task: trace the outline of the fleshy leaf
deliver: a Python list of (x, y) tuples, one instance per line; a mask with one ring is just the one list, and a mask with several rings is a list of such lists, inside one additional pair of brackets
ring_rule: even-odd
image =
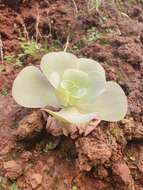
[(61, 89), (63, 88), (60, 88), (56, 89), (56, 94), (57, 98), (59, 101), (61, 105), (67, 107), (69, 102), (69, 93), (65, 90)]
[(121, 87), (115, 82), (111, 81), (109, 82), (107, 82), (107, 86), (105, 91), (98, 97), (96, 99), (92, 104), (84, 104), (78, 105), (79, 109), (80, 110), (84, 112), (82, 113), (89, 113), (96, 112), (98, 117), (98, 119), (108, 121), (118, 121), (124, 118), (124, 117), (127, 112), (127, 99), (125, 94)]
[(66, 108), (59, 111), (60, 112), (55, 112), (48, 109), (44, 109), (44, 111), (48, 112), (50, 114), (60, 121), (61, 122), (66, 123), (70, 123), (77, 124), (86, 123), (96, 118), (96, 113), (81, 114), (76, 108)]
[(60, 76), (58, 72), (52, 72), (51, 76), (50, 74), (49, 82), (56, 88), (59, 86), (60, 82)]
[(64, 72), (63, 76), (63, 80), (72, 81), (75, 85), (81, 87), (81, 88), (85, 87), (84, 88), (88, 86), (89, 82), (88, 74), (85, 72), (75, 69), (68, 69)]
[(95, 71), (92, 72), (92, 71), (88, 74), (89, 76), (89, 85), (86, 92), (86, 96), (82, 97), (81, 97), (80, 101), (81, 105), (83, 103), (89, 104), (94, 102), (98, 96), (104, 92), (106, 88), (106, 81), (101, 75), (101, 74)]
[[(49, 53), (43, 56), (42, 60), (40, 65), (41, 69), (45, 75), (54, 87), (57, 88), (60, 83), (63, 74), (66, 69), (73, 68), (77, 68), (77, 64), (78, 65), (76, 56), (70, 53), (64, 52), (51, 52), (53, 53)], [(53, 72), (55, 76), (56, 75), (60, 75), (58, 77), (59, 82), (53, 80)]]
[(79, 58), (78, 60), (79, 70), (81, 70), (87, 73), (89, 73), (93, 71), (94, 71), (100, 74), (104, 79), (104, 81), (106, 77), (105, 76), (105, 71), (104, 69), (98, 62), (91, 59), (83, 58)]
[(63, 76), (63, 80), (61, 84), (61, 87), (69, 92), (69, 93), (72, 97), (79, 98), (85, 95), (86, 91), (86, 87), (87, 88), (89, 83), (89, 79), (88, 74), (82, 71), (74, 69), (68, 69), (64, 72)]
[(78, 86), (72, 81), (64, 80), (66, 81), (62, 81), (61, 85), (61, 89), (63, 89), (63, 91), (68, 91), (66, 92), (70, 95), (69, 96), (77, 98), (77, 99), (85, 95), (86, 93), (86, 89), (84, 88), (80, 88), (80, 86)]
[(39, 69), (33, 66), (27, 66), (20, 72), (13, 83), (12, 94), (17, 103), (25, 107), (34, 108), (44, 107), (48, 105), (55, 106), (59, 106), (55, 93), (55, 89), (54, 88), (47, 79), (40, 71)]
[(80, 58), (79, 60), (78, 58), (78, 62), (79, 68), (80, 70), (86, 72), (88, 74), (89, 78), (89, 86), (87, 90), (87, 95), (85, 97), (81, 98), (80, 103), (93, 103), (93, 102), (96, 98), (98, 96), (105, 90), (106, 82), (105, 72), (103, 67), (97, 62), (91, 59), (84, 58)]
[(85, 73), (85, 72), (75, 69), (67, 69), (64, 73), (62, 79), (62, 81), (59, 87), (57, 88), (56, 93), (58, 98), (60, 102), (63, 106), (75, 106), (81, 97), (85, 96), (87, 87), (89, 82), (89, 79), (88, 74)]

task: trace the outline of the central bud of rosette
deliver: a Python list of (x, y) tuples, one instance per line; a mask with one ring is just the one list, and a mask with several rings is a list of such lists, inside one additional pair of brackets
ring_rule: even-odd
[(74, 106), (78, 104), (81, 99), (85, 96), (86, 96), (87, 91), (89, 84), (89, 78), (88, 74), (82, 71), (74, 69), (67, 69), (64, 73), (58, 88), (57, 87), (57, 92), (56, 94), (61, 104), (62, 105), (66, 107), (69, 106)]

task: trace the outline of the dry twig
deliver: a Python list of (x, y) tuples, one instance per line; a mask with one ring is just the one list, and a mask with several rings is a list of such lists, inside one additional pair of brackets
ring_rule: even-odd
[(42, 36), (39, 30), (40, 17), (38, 5), (37, 6), (37, 11), (36, 24), (35, 28), (36, 32), (36, 42), (38, 42), (38, 37), (42, 37)]
[(76, 19), (78, 15), (78, 10), (75, 0), (72, 0), (73, 4), (75, 8), (75, 13), (76, 17), (75, 15)]
[(23, 29), (24, 37), (29, 41), (30, 41), (29, 34), (27, 30), (26, 26), (22, 18), (21, 21)]
[(65, 45), (64, 52), (66, 52), (69, 45), (69, 36), (68, 34), (66, 44)]

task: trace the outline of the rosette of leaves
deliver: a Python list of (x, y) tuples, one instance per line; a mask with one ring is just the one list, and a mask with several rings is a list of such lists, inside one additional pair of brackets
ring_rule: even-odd
[[(32, 108), (45, 108), (46, 111), (55, 118), (62, 124), (82, 124), (87, 123), (94, 119), (114, 122), (123, 119), (127, 111), (127, 99), (125, 94), (121, 87), (117, 83), (113, 81), (106, 81), (105, 71), (101, 65), (97, 62), (91, 59), (83, 58), (78, 58), (74, 55), (70, 53), (64, 52), (52, 52), (43, 56), (42, 61), (41, 59), (40, 69), (34, 66), (28, 66), (23, 69), (18, 75), (13, 83), (12, 94), (16, 102), (21, 105), (25, 107)], [(59, 108), (59, 111), (54, 111), (49, 107)]]

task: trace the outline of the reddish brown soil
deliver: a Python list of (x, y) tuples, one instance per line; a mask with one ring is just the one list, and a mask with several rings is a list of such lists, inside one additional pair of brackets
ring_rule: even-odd
[[(59, 0), (20, 0), (0, 0), (0, 33), (3, 46), (3, 51), (4, 55), (18, 55), (21, 51), (19, 41), (19, 37), (25, 37), (27, 40), (34, 39), (44, 45), (46, 44), (49, 51), (56, 50), (63, 50), (68, 36), (70, 40), (68, 50), (80, 56), (91, 57), (98, 61), (102, 64), (106, 71), (108, 79), (117, 81), (123, 88), (128, 98), (129, 107), (127, 117), (120, 122), (116, 123), (102, 122), (91, 134), (86, 137), (81, 136), (74, 140), (66, 137), (62, 137), (59, 145), (56, 148), (58, 136), (54, 138), (47, 133), (45, 127), (45, 122), (39, 110), (26, 109), (18, 106), (11, 97), (11, 88), (13, 80), (18, 72), (27, 64), (39, 65), (41, 54), (26, 57), (22, 67), (16, 67), (12, 64), (5, 61), (0, 63), (5, 68), (0, 73), (0, 190), (10, 190), (11, 184), (15, 181), (20, 190), (74, 190), (72, 186), (76, 186), (78, 190), (143, 190), (143, 114), (143, 83), (142, 79), (143, 69), (143, 3), (140, 1), (115, 1), (103, 1), (99, 14), (96, 10), (88, 11), (86, 1), (80, 0), (75, 0), (77, 12), (73, 1)], [(90, 40), (87, 34), (93, 26), (101, 34)]]

